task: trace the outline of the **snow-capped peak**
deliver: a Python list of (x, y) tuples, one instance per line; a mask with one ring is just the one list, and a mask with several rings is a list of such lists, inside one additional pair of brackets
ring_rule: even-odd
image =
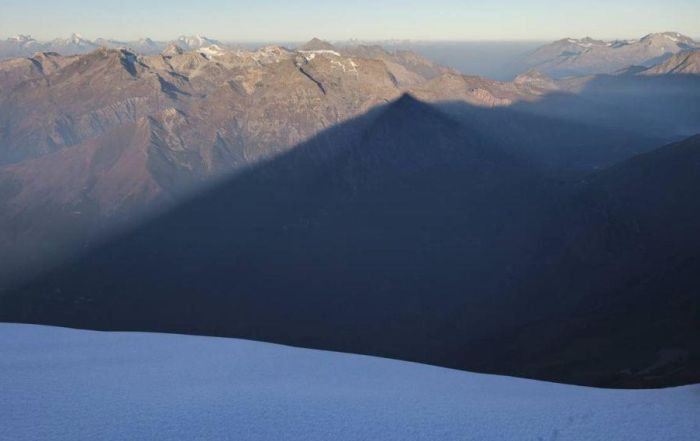
[(646, 43), (650, 45), (658, 45), (671, 44), (691, 46), (696, 46), (697, 44), (693, 39), (677, 32), (665, 32), (661, 33), (655, 33), (649, 34), (643, 37), (640, 41)]
[(9, 38), (10, 41), (21, 43), (27, 43), (25, 42), (36, 41), (29, 35), (20, 34)]
[(178, 38), (177, 42), (180, 46), (185, 47), (189, 49), (197, 49), (214, 45), (221, 45), (221, 43), (216, 40), (200, 35), (195, 35), (193, 36), (182, 36)]
[(70, 38), (69, 40), (74, 44), (79, 44), (86, 40), (79, 34), (77, 33), (73, 33)]
[(95, 43), (83, 37), (77, 33), (73, 33), (69, 38), (63, 39), (57, 39), (53, 42), (64, 45), (83, 46), (96, 46)]
[(204, 55), (205, 57), (210, 58), (223, 55), (225, 54), (225, 52), (222, 48), (217, 45), (209, 45), (211, 46), (203, 47), (198, 49), (198, 52)]
[(197, 36), (184, 36), (179, 38), (179, 40), (189, 45), (199, 45), (203, 44), (205, 40), (206, 39), (199, 35), (195, 35)]

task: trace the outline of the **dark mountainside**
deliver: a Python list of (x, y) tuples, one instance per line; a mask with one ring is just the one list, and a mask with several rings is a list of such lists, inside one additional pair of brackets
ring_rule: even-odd
[[(360, 115), (407, 92), (479, 130), (483, 136), (526, 164), (566, 179), (600, 169), (656, 147), (700, 132), (700, 76), (675, 73), (688, 71), (687, 58), (671, 59), (657, 69), (556, 81), (532, 70), (508, 83), (459, 74), (407, 51), (389, 52), (377, 46), (296, 51), (274, 46), (245, 51), (206, 46), (192, 52), (173, 46), (159, 55), (145, 56), (126, 50), (101, 49), (75, 57), (42, 52), (30, 58), (0, 61), (0, 219), (0, 292), (15, 280), (35, 277), (43, 268), (93, 246), (110, 233), (141, 222), (144, 216), (182, 201), (184, 196), (290, 149), (326, 129)], [(327, 43), (315, 41), (309, 47), (329, 47)], [(188, 45), (207, 43), (193, 37)]]
[[(655, 74), (644, 70), (641, 74), (623, 73), (616, 75), (599, 75), (583, 79), (566, 80), (566, 87), (547, 95), (546, 99), (533, 103), (517, 103), (513, 106), (514, 110), (580, 123), (585, 123), (595, 127), (640, 134), (657, 139), (673, 135), (685, 138), (698, 133), (698, 122), (700, 118), (700, 75), (688, 74)], [(610, 153), (611, 157), (615, 157), (615, 153)], [(575, 95), (568, 92), (575, 90)], [(617, 156), (618, 161), (624, 157)]]
[(451, 109), (450, 115), (406, 95), (399, 100), (323, 132), (298, 147), (225, 182), (45, 276), (0, 297), (0, 320), (42, 323), (113, 330), (166, 331), (250, 338), (302, 346), (394, 357), (465, 369), (592, 385), (646, 387), (700, 381), (697, 282), (692, 271), (698, 267), (698, 204), (686, 190), (698, 187), (700, 142), (698, 137), (631, 159), (583, 180), (554, 180), (509, 144), (507, 135), (493, 139), (494, 127), (463, 117), (481, 113)]
[[(519, 374), (529, 376), (545, 370), (557, 379), (566, 378), (575, 365), (578, 372), (599, 377), (601, 385), (638, 386), (641, 382), (650, 385), (686, 384), (698, 381), (700, 370), (700, 282), (697, 276), (700, 272), (700, 229), (697, 220), (700, 215), (700, 203), (692, 190), (700, 186), (700, 134), (688, 139), (636, 157), (590, 176), (578, 186), (577, 202), (587, 208), (567, 224), (567, 236), (550, 255), (544, 271), (534, 274), (519, 290), (520, 294), (539, 293), (535, 302), (529, 304), (530, 309), (545, 311), (543, 319), (487, 340), (484, 344), (504, 348), (500, 359), (486, 361), (484, 367), (513, 362), (521, 367)], [(612, 369), (627, 364), (627, 369)]]

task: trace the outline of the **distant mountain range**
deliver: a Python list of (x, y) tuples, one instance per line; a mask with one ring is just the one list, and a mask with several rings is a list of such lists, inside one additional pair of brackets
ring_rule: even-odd
[(590, 38), (578, 39), (566, 38), (542, 47), (527, 55), (522, 62), (524, 66), (536, 69), (556, 78), (568, 76), (608, 73), (612, 73), (630, 66), (641, 66), (648, 67), (665, 61), (675, 55), (687, 51), (694, 51), (700, 49), (700, 44), (687, 36), (674, 32), (666, 32), (647, 35), (637, 40), (602, 41)]
[[(700, 50), (700, 44), (691, 38), (676, 32), (665, 32), (649, 34), (637, 40), (622, 40), (608, 41), (598, 40), (588, 37), (582, 39), (566, 38), (541, 47), (526, 54), (519, 59), (513, 54), (513, 59), (508, 65), (508, 70), (523, 72), (533, 68), (555, 78), (595, 74), (610, 74), (633, 66), (650, 67), (665, 61), (674, 55), (684, 52)], [(86, 39), (76, 33), (67, 38), (58, 38), (50, 41), (40, 42), (27, 35), (20, 35), (0, 42), (0, 59), (23, 57), (30, 57), (39, 52), (54, 52), (64, 55), (84, 54), (99, 48), (126, 49), (141, 55), (156, 55), (170, 47), (175, 46), (185, 51), (196, 50), (211, 46), (228, 49), (241, 49), (240, 45), (224, 42), (200, 35), (182, 36), (172, 41), (155, 41), (149, 38), (144, 38), (134, 41), (123, 41), (100, 38), (93, 40)], [(329, 43), (316, 38), (299, 47), (298, 50), (311, 49), (318, 50), (334, 46)], [(355, 47), (364, 45), (352, 40), (337, 46), (342, 47)], [(383, 46), (394, 47), (399, 43), (388, 41)], [(437, 46), (435, 50), (447, 50)], [(480, 51), (488, 51), (486, 47)]]
[[(78, 56), (44, 52), (0, 62), (0, 319), (106, 329), (145, 330), (234, 336), (401, 358), (459, 368), (595, 385), (652, 386), (698, 381), (696, 270), (700, 233), (694, 223), (700, 210), (688, 189), (697, 188), (700, 83), (695, 52), (680, 52), (651, 67), (627, 68), (611, 74), (557, 79), (532, 69), (509, 83), (463, 75), (407, 51), (388, 52), (379, 46), (338, 47), (317, 38), (295, 50), (274, 45), (246, 51), (203, 38), (184, 39), (148, 56), (126, 48), (97, 48)], [(76, 37), (63, 43), (79, 47), (88, 44)]]
[(225, 44), (213, 39), (198, 35), (192, 36), (182, 36), (173, 41), (163, 42), (145, 38), (133, 41), (124, 41), (100, 38), (93, 40), (87, 39), (77, 34), (73, 34), (68, 38), (59, 38), (49, 41), (41, 42), (27, 35), (19, 35), (0, 42), (0, 58), (30, 57), (39, 52), (54, 52), (63, 55), (70, 55), (85, 54), (100, 48), (127, 49), (143, 55), (151, 55), (158, 54), (171, 44), (176, 44), (184, 50), (192, 50), (213, 45), (225, 46)]

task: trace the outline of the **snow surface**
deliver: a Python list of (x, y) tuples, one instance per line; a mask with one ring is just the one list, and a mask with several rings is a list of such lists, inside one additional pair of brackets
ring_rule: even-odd
[(302, 349), (241, 340), (139, 333), (104, 333), (25, 325), (0, 324), (0, 440), (70, 440), (89, 439), (112, 440), (424, 440), (521, 440), (544, 441), (579, 440), (699, 440), (700, 428), (700, 386), (644, 391), (621, 391), (587, 388), (471, 373), (385, 359)]

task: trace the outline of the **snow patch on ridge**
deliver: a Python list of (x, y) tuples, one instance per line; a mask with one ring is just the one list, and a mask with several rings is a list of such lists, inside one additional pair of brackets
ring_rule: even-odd
[(217, 45), (212, 45), (207, 47), (203, 47), (197, 50), (198, 52), (202, 54), (209, 59), (214, 57), (221, 56), (225, 54), (225, 52), (222, 48)]
[(323, 50), (299, 50), (298, 52), (302, 53), (303, 54), (315, 54), (313, 55), (320, 54), (325, 54), (332, 55), (338, 57), (342, 56), (337, 51), (333, 50), (325, 49), (321, 49)]

